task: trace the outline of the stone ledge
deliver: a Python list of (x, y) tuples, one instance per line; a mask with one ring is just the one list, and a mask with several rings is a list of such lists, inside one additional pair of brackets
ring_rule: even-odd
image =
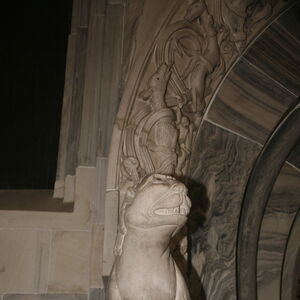
[(86, 294), (39, 294), (41, 295), (33, 294), (5, 294), (7, 295), (3, 295), (3, 300), (88, 300), (88, 295)]
[[(0, 228), (36, 228), (43, 229), (86, 230), (90, 230), (92, 222), (94, 204), (97, 186), (97, 171), (95, 167), (78, 167), (76, 171), (75, 196), (75, 203), (72, 213), (63, 211), (56, 212), (46, 211), (33, 211), (11, 210), (0, 210)], [(50, 200), (54, 202), (54, 199)]]
[(53, 198), (53, 190), (0, 190), (0, 210), (36, 211), (67, 212), (73, 212), (74, 203), (63, 203), (62, 199)]

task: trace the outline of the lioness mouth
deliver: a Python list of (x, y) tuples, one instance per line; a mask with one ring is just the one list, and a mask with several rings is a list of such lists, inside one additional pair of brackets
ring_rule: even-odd
[(182, 215), (186, 216), (188, 214), (189, 210), (186, 206), (182, 205), (177, 207), (171, 208), (162, 208), (155, 210), (155, 214), (160, 215), (166, 216), (173, 215)]

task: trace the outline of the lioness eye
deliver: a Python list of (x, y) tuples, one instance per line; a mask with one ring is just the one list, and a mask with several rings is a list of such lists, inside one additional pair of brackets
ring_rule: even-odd
[(155, 175), (153, 179), (153, 183), (157, 184), (161, 184), (167, 181), (168, 181), (169, 177), (169, 176), (162, 175), (156, 174), (156, 177)]
[(162, 181), (162, 180), (158, 178), (156, 179), (155, 179), (154, 183), (161, 183)]

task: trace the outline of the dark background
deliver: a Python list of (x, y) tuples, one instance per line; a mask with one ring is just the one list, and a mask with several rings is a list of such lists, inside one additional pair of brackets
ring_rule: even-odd
[(62, 104), (68, 35), (70, 31), (72, 7), (72, 0), (9, 0), (5, 5), (1, 5), (1, 34), (0, 61), (1, 77), (0, 98), (1, 102), (0, 121), (0, 189), (52, 189), (54, 185), (56, 169), (61, 114)]

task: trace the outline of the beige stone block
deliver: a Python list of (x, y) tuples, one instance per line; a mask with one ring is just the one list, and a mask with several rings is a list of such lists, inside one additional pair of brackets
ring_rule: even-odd
[(95, 213), (95, 203), (97, 195), (97, 188), (98, 184), (97, 179), (97, 171), (96, 167), (78, 167), (76, 172), (75, 195), (75, 204), (77, 201), (83, 205), (82, 207), (76, 206), (79, 211), (81, 210), (86, 213), (86, 222), (91, 225), (93, 217)]
[(107, 190), (111, 190), (118, 189), (118, 180), (119, 172), (117, 171), (119, 167), (119, 146), (121, 139), (122, 131), (118, 128), (123, 126), (122, 121), (123, 120), (117, 120), (117, 122), (114, 126), (109, 154), (108, 163), (108, 167), (106, 183), (106, 188)]
[(120, 101), (120, 92), (122, 84), (122, 62), (123, 32), (124, 10), (121, 5), (107, 5), (106, 11), (105, 28), (105, 32), (103, 57), (102, 72), (105, 76), (102, 76), (100, 92), (100, 108), (99, 121), (98, 144), (97, 142), (98, 148), (97, 155), (101, 157), (108, 157), (109, 149), (113, 130), (114, 120), (117, 113)]
[(63, 180), (56, 180), (55, 182), (53, 196), (55, 198), (63, 198), (64, 196), (64, 187), (65, 181)]
[(78, 14), (75, 13), (76, 7), (78, 7), (77, 1), (74, 1), (73, 10), (73, 17), (72, 24), (71, 33), (68, 38), (68, 45), (64, 87), (63, 104), (61, 116), (61, 125), (60, 132), (59, 149), (57, 167), (57, 171), (56, 180), (54, 188), (54, 196), (58, 198), (64, 198), (64, 193), (65, 177), (67, 173), (67, 162), (69, 138), (71, 129), (72, 117), (72, 108), (75, 96), (76, 89), (74, 89), (75, 74), (77, 74), (76, 65), (77, 52), (79, 36), (77, 33), (77, 19)]
[(48, 273), (49, 250), (50, 242), (50, 233), (46, 231), (26, 230), (15, 230), (0, 230), (0, 293), (11, 293), (9, 292), (20, 293), (45, 292)]
[(74, 211), (66, 213), (58, 212), (15, 211), (0, 211), (0, 228), (38, 228), (42, 229), (69, 230), (91, 230), (92, 220), (94, 210), (92, 204), (97, 196), (97, 172), (95, 167), (78, 167), (76, 171), (75, 196), (75, 200)]
[(85, 71), (85, 79), (83, 91), (83, 96), (82, 113), (79, 145), (78, 158), (78, 163), (81, 165), (95, 165), (96, 155), (98, 146), (98, 142), (97, 138), (99, 130), (99, 115), (103, 108), (100, 104), (99, 97), (100, 99), (100, 83), (102, 79), (103, 51), (103, 46), (105, 17), (97, 14), (102, 10), (99, 6), (103, 1), (92, 1), (91, 6), (91, 14), (89, 27)]
[(102, 268), (103, 246), (104, 226), (97, 224), (93, 226), (92, 237), (91, 249), (90, 260), (90, 288), (104, 288), (103, 282), (102, 279)]
[(76, 293), (83, 293), (88, 291), (89, 285), (89, 260), (91, 248), (91, 232), (65, 231), (58, 231), (53, 234), (51, 249), (50, 270), (48, 292), (55, 293), (63, 292)]
[(65, 181), (65, 190), (64, 199), (64, 203), (73, 203), (75, 198), (75, 176), (69, 175), (67, 175)]
[(101, 158), (97, 158), (97, 162), (96, 166), (97, 170), (97, 177), (98, 175), (97, 182), (97, 192), (95, 200), (95, 210), (96, 210), (94, 223), (100, 224), (104, 224), (104, 214), (105, 204), (106, 188), (107, 168), (107, 158), (99, 157)]

